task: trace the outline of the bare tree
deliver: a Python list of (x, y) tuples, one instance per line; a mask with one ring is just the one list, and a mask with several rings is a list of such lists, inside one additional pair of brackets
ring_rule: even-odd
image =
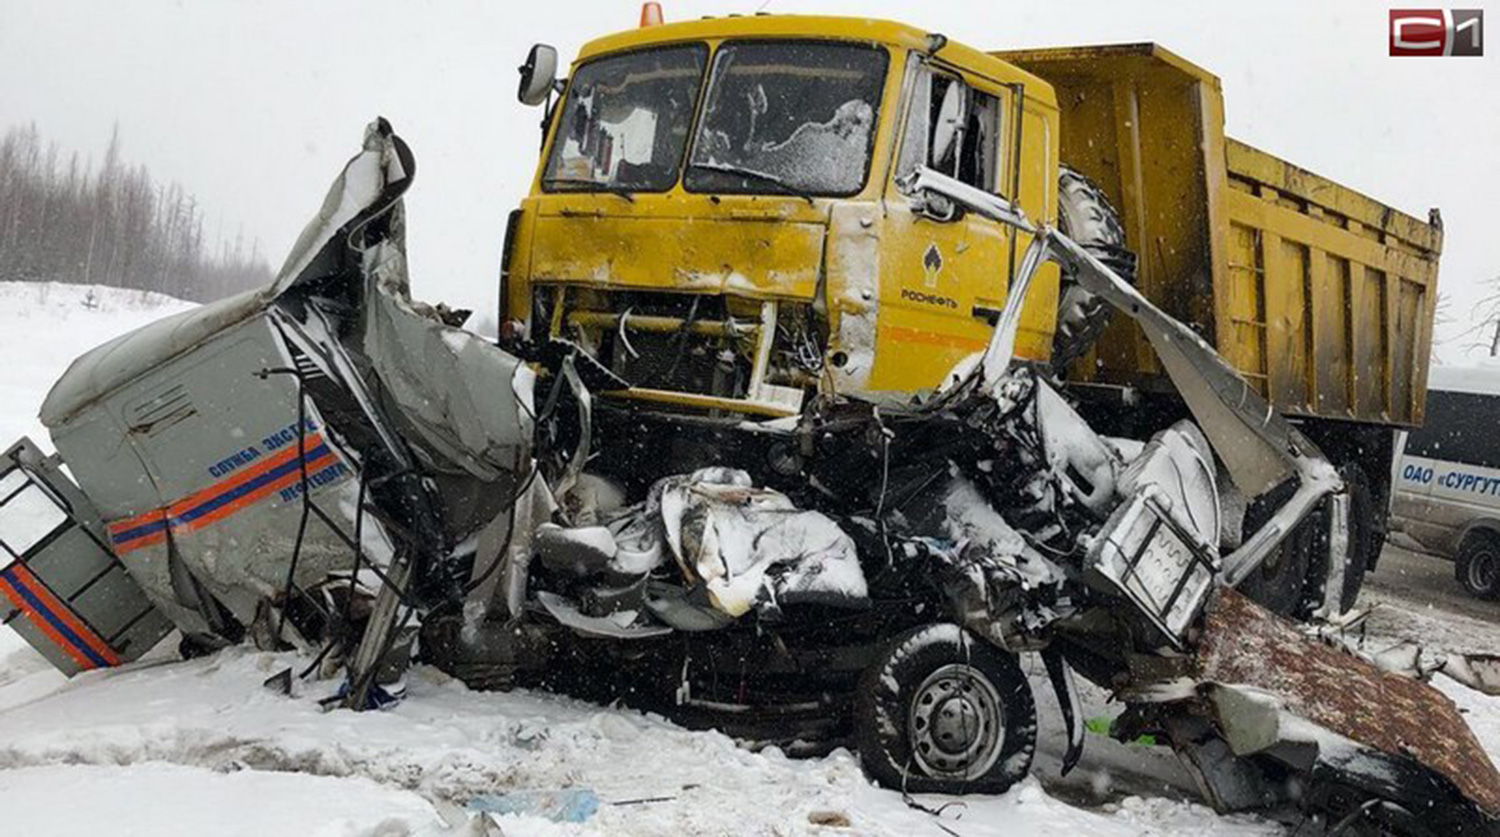
[(60, 164), (61, 152), (55, 143), (44, 143), (34, 125), (8, 131), (0, 140), (0, 280), (82, 282), (164, 292), (185, 299), (210, 300), (268, 283), (272, 273), (253, 238), (247, 246), (242, 230), (232, 243), (220, 240), (214, 248), (204, 248), (203, 215), (196, 200), (177, 184), (156, 183), (143, 165), (130, 166), (124, 161), (118, 125), (113, 131), (101, 166), (95, 169), (92, 159), (81, 162), (76, 153), (69, 155), (66, 166)]
[[(1488, 291), (1486, 295), (1473, 309), (1470, 326), (1456, 336), (1465, 341), (1461, 347), (1466, 355), (1478, 350), (1490, 357), (1500, 356), (1500, 275), (1481, 283)], [(1439, 305), (1444, 301), (1440, 294)]]

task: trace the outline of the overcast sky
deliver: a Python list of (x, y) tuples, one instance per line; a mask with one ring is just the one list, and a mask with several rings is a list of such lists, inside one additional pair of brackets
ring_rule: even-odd
[[(178, 181), (204, 205), (212, 226), (257, 238), (276, 267), (372, 117), (384, 114), (413, 147), (420, 171), (407, 203), (414, 292), (421, 298), (471, 306), (492, 306), (505, 216), (527, 189), (536, 163), (539, 112), (515, 102), (516, 67), (533, 41), (553, 43), (568, 61), (585, 40), (635, 25), (640, 4), (623, 0), (553, 0), (531, 3), (262, 0), (252, 2), (0, 0), (0, 128), (31, 122), (65, 149), (101, 157), (113, 123), (119, 123), (127, 161), (145, 163), (158, 179)], [(1460, 322), (1486, 293), (1482, 285), (1500, 270), (1500, 39), (1491, 37), (1486, 58), (1399, 59), (1387, 57), (1387, 2), (953, 2), (668, 0), (663, 5), (668, 20), (736, 12), (830, 13), (900, 19), (985, 49), (1155, 40), (1222, 77), (1230, 134), (1423, 218), (1431, 205), (1441, 207), (1447, 230), (1440, 284)], [(1496, 4), (1464, 0), (1464, 8)]]

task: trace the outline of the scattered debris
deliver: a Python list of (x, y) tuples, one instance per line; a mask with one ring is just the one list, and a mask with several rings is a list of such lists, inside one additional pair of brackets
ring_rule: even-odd
[(1470, 655), (1449, 655), (1444, 658), (1437, 670), (1464, 685), (1488, 695), (1500, 697), (1500, 656), (1487, 654), (1472, 654)]
[(808, 813), (808, 822), (813, 825), (838, 828), (851, 828), (852, 824), (848, 816), (842, 812), (830, 810), (818, 810)]
[(586, 788), (566, 788), (557, 790), (523, 790), (473, 798), (467, 804), (469, 810), (498, 815), (522, 815), (539, 817), (562, 823), (584, 823), (599, 811), (600, 800), (595, 792)]
[[(1345, 486), (1328, 460), (1184, 325), (1163, 313), (1092, 253), (999, 200), (925, 168), (904, 186), (1015, 227), (1032, 240), (986, 351), (956, 367), (944, 391), (901, 405), (851, 397), (812, 400), (796, 415), (765, 421), (682, 414), (594, 398), (624, 384), (587, 346), (543, 338), (507, 351), (457, 328), (407, 295), (401, 199), (416, 163), (384, 121), (374, 124), (271, 288), (181, 314), (82, 356), (49, 395), (42, 415), (78, 483), (29, 452), (0, 477), (43, 487), (58, 526), (117, 556), (140, 595), (196, 652), (246, 640), (318, 655), (298, 679), (334, 674), (330, 702), (362, 710), (400, 700), (404, 670), (416, 654), (479, 687), (543, 686), (644, 705), (757, 742), (805, 747), (852, 736), (875, 780), (913, 792), (1001, 792), (1028, 773), (1036, 737), (1036, 704), (1016, 655), (1040, 651), (1069, 729), (1068, 769), (1082, 752), (1085, 727), (1074, 678), (1081, 675), (1129, 703), (1129, 737), (1171, 744), (1193, 768), (1217, 808), (1297, 811), (1322, 818), (1438, 816), (1449, 833), (1482, 833), (1500, 816), (1500, 777), (1446, 697), (1316, 640), (1232, 590), (1300, 527), (1314, 527), (1340, 568), (1350, 546)], [(1040, 368), (1015, 361), (1013, 349), (1027, 284), (1047, 261), (1062, 263), (1081, 286), (1136, 321), (1184, 397), (1188, 414), (1138, 440), (1100, 436)], [(571, 788), (476, 797), (470, 810), (584, 823), (601, 805), (591, 789)], [(1438, 669), (1493, 689), (1494, 658), (1452, 659)], [(1275, 491), (1284, 499), (1255, 525), (1231, 496)], [(22, 565), (70, 555), (50, 530)], [(810, 824), (850, 828), (846, 814), (815, 810)], [(121, 661), (145, 650), (100, 638)], [(279, 672), (266, 685), (291, 694), (293, 673)]]

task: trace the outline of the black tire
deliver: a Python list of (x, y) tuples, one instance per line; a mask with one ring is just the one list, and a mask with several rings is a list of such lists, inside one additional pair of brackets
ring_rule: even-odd
[[(1108, 201), (1100, 187), (1076, 171), (1064, 166), (1060, 169), (1058, 225), (1060, 231), (1078, 243), (1130, 283), (1135, 281), (1136, 257), (1126, 249), (1126, 240), (1119, 214)], [(1088, 351), (1101, 335), (1109, 320), (1112, 309), (1098, 296), (1079, 285), (1071, 273), (1064, 272), (1059, 291), (1059, 306), (1053, 350), (1053, 367), (1060, 372)]]
[(1500, 537), (1490, 531), (1472, 531), (1465, 536), (1455, 556), (1455, 574), (1458, 581), (1468, 593), (1479, 598), (1490, 600), (1500, 599)]
[(227, 644), (218, 638), (209, 636), (203, 637), (191, 635), (183, 635), (179, 642), (178, 649), (180, 657), (184, 660), (190, 660), (206, 656), (217, 652)]
[(1313, 562), (1318, 534), (1306, 522), (1286, 537), (1282, 544), (1240, 585), (1240, 590), (1253, 600), (1275, 613), (1298, 620), (1305, 620), (1312, 614), (1306, 591), (1308, 578)]
[[(1240, 590), (1253, 600), (1278, 614), (1300, 620), (1306, 620), (1322, 597), (1321, 583), (1326, 574), (1328, 542), (1322, 531), (1327, 524), (1326, 510), (1309, 515), (1255, 571), (1241, 583)], [(1373, 494), (1363, 469), (1356, 463), (1347, 463), (1338, 470), (1349, 495), (1348, 554), (1338, 601), (1338, 613), (1346, 612), (1355, 605), (1374, 552), (1382, 547), (1383, 541), (1378, 535)], [(1255, 502), (1246, 516), (1246, 532), (1254, 531), (1279, 507), (1281, 496), (1290, 492), (1274, 490)]]
[(1339, 612), (1346, 612), (1354, 607), (1368, 569), (1373, 566), (1383, 545), (1379, 523), (1376, 519), (1375, 499), (1367, 476), (1360, 465), (1349, 463), (1339, 469), (1349, 497), (1348, 561), (1344, 570)]
[(920, 793), (1001, 793), (1028, 774), (1036, 744), (1036, 709), (1027, 679), (1014, 655), (1008, 654), (949, 622), (915, 628), (892, 639), (862, 676), (855, 702), (855, 738), (865, 770), (874, 781), (886, 787)]
[[(1240, 592), (1274, 613), (1296, 619), (1305, 619), (1310, 613), (1306, 592), (1308, 576), (1314, 563), (1314, 553), (1321, 539), (1317, 527), (1321, 525), (1322, 514), (1314, 513), (1288, 535), (1276, 549), (1238, 585)], [(1247, 534), (1258, 530), (1293, 493), (1295, 484), (1287, 482), (1253, 500), (1245, 513), (1244, 530)]]

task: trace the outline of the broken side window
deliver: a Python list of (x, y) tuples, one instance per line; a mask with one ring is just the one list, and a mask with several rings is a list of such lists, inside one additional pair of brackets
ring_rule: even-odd
[(898, 159), (898, 176), (906, 176), (920, 164), (993, 194), (1000, 194), (1000, 164), (1002, 105), (998, 97), (970, 87), (956, 76), (936, 70), (925, 64), (917, 64), (911, 88), (901, 149)]
[(1000, 105), (997, 97), (972, 89), (966, 128), (958, 162), (958, 179), (968, 184), (999, 195)]

